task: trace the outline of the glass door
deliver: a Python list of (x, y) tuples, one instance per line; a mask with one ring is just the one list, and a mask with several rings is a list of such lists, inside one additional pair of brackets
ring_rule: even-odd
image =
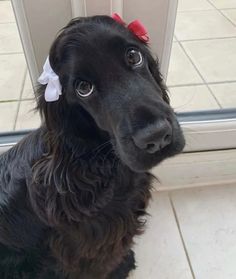
[[(167, 83), (169, 87), (172, 105), (182, 118), (184, 122), (195, 121), (200, 120), (200, 123), (194, 126), (199, 133), (201, 132), (200, 136), (190, 132), (192, 140), (187, 150), (205, 150), (229, 148), (234, 148), (236, 143), (235, 125), (236, 99), (236, 54), (235, 50), (236, 46), (236, 24), (235, 15), (236, 1), (225, 1), (209, 0), (199, 1), (180, 0), (177, 11), (177, 16)], [(188, 127), (195, 124), (190, 124), (185, 123)]]

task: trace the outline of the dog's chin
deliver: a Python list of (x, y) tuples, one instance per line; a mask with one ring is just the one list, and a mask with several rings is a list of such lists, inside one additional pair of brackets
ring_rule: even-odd
[[(135, 160), (134, 156), (129, 156), (129, 154), (124, 155), (126, 156), (120, 156), (121, 161), (134, 172), (146, 172), (150, 170), (152, 168), (160, 163), (165, 158), (161, 158), (155, 159), (157, 158), (152, 159), (142, 156), (143, 158), (140, 160), (139, 156), (137, 156), (137, 160)], [(153, 156), (154, 158), (154, 155)]]
[(141, 150), (140, 150), (131, 142), (126, 142), (126, 144), (116, 144), (115, 147), (117, 156), (119, 157), (122, 162), (132, 170), (135, 172), (146, 172), (148, 171), (159, 164), (159, 163), (168, 158), (178, 154), (183, 150), (185, 143), (184, 139), (182, 138), (177, 141), (173, 142), (172, 143), (161, 150), (151, 154), (145, 151)]

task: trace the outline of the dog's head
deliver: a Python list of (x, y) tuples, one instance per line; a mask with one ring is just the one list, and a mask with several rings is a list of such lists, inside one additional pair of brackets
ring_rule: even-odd
[[(108, 16), (97, 16), (85, 18), (74, 19), (63, 29), (54, 42), (51, 48), (49, 57), (51, 66), (60, 79), (62, 86), (62, 95), (58, 101), (50, 104), (44, 104), (46, 121), (51, 109), (54, 119), (56, 114), (60, 116), (58, 125), (62, 125), (61, 107), (65, 105), (67, 110), (80, 111), (80, 115), (75, 113), (72, 122), (78, 121), (79, 125), (83, 125), (84, 115), (100, 129), (106, 132), (109, 136), (116, 152), (121, 161), (135, 171), (146, 171), (164, 159), (180, 152), (184, 146), (184, 139), (175, 115), (169, 104), (169, 99), (158, 68), (158, 64), (153, 58), (146, 44), (139, 40), (131, 31)], [(95, 128), (84, 123), (88, 131)]]

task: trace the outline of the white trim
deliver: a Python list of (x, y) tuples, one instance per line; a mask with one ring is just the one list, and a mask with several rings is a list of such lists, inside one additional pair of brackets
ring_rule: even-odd
[(82, 17), (86, 16), (87, 12), (86, 11), (86, 0), (71, 0), (71, 2), (72, 14), (73, 18), (78, 17)]
[(178, 0), (167, 0), (168, 2), (168, 13), (166, 21), (165, 32), (165, 36), (162, 54), (160, 55), (161, 59), (160, 64), (161, 72), (165, 80), (167, 79), (168, 70), (169, 66), (170, 59), (172, 47), (174, 32), (176, 19), (178, 4)]
[(186, 143), (185, 152), (208, 151), (206, 150), (232, 149), (236, 148), (236, 119), (228, 120), (224, 120), (212, 121), (207, 121), (191, 122), (181, 123), (184, 133), (186, 139)]
[(84, 6), (85, 16), (89, 15), (88, 14), (87, 4), (86, 0), (82, 0), (84, 1)]
[(160, 183), (156, 182), (154, 186), (156, 190), (160, 191), (165, 190), (173, 190), (194, 187), (206, 186), (215, 185), (236, 184), (236, 149), (232, 150), (214, 151), (207, 152), (191, 153), (186, 153), (167, 160), (152, 170), (152, 173), (159, 179)]
[(28, 27), (28, 24), (27, 19), (25, 14), (25, 10), (23, 0), (11, 0), (11, 1), (16, 19), (18, 28), (22, 43), (23, 48), (30, 74), (31, 79), (34, 85), (39, 75), (38, 66), (35, 57), (34, 47), (33, 46), (30, 31)]
[[(182, 120), (181, 125), (192, 125), (199, 124), (197, 125), (206, 124), (220, 124), (220, 123), (222, 124), (226, 122), (231, 122), (235, 123), (236, 119), (236, 118), (226, 118), (228, 119), (224, 119), (210, 120), (202, 120), (198, 122), (196, 121), (183, 121)], [(191, 112), (190, 113), (191, 115)]]
[(0, 148), (10, 148), (14, 146), (14, 145), (18, 143), (16, 142), (10, 142), (8, 143), (2, 143), (0, 144)]
[(111, 14), (116, 13), (118, 13), (122, 18), (123, 16), (123, 7), (124, 5), (123, 0), (110, 0), (111, 2)]
[(0, 147), (0, 155), (7, 151), (16, 144), (14, 143), (11, 143), (7, 144), (1, 144)]

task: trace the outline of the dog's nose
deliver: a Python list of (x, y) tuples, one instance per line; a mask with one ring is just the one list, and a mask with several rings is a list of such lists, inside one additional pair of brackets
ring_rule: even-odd
[(172, 139), (172, 129), (170, 123), (166, 120), (159, 120), (154, 123), (149, 125), (142, 129), (136, 132), (133, 138), (135, 145), (140, 149), (145, 150), (149, 153), (151, 154), (156, 152), (162, 149), (171, 143)]

